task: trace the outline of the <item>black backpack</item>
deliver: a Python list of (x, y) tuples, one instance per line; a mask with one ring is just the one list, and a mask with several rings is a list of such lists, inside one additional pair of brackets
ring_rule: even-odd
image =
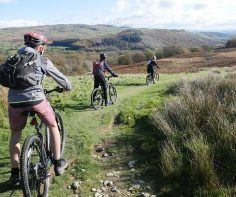
[(22, 54), (17, 54), (8, 58), (5, 63), (3, 63), (0, 67), (0, 84), (5, 87), (18, 90), (23, 89), (25, 89), (29, 87), (37, 85), (39, 83), (35, 76), (36, 66), (37, 68), (37, 54), (31, 53), (24, 53)]

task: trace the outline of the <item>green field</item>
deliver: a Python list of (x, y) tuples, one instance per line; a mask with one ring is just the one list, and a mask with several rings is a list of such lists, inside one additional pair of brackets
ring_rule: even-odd
[[(83, 197), (94, 196), (94, 193), (90, 190), (94, 187), (99, 187), (101, 179), (107, 179), (104, 173), (113, 170), (121, 169), (127, 179), (123, 180), (115, 178), (114, 181), (120, 189), (120, 194), (113, 194), (110, 196), (126, 196), (128, 188), (134, 178), (134, 174), (127, 168), (127, 162), (134, 159), (140, 161), (135, 174), (145, 181), (152, 189), (143, 188), (133, 192), (130, 196), (137, 196), (143, 191), (162, 196), (170, 196), (176, 191), (178, 195), (187, 195), (183, 190), (184, 186), (182, 186), (178, 183), (178, 179), (172, 176), (164, 176), (164, 173), (160, 171), (158, 166), (154, 166), (158, 156), (151, 154), (155, 148), (153, 144), (158, 143), (152, 139), (158, 139), (150, 122), (152, 116), (158, 111), (162, 112), (171, 100), (177, 96), (177, 94), (170, 94), (166, 92), (172, 88), (171, 84), (176, 83), (183, 78), (186, 80), (201, 76), (208, 76), (209, 73), (217, 77), (227, 75), (224, 68), (213, 71), (204, 71), (199, 73), (165, 74), (160, 74), (160, 81), (156, 84), (149, 86), (145, 86), (145, 75), (122, 75), (118, 78), (114, 78), (113, 83), (117, 87), (118, 95), (118, 101), (115, 105), (104, 107), (98, 111), (94, 111), (90, 106), (90, 96), (93, 86), (93, 81), (91, 76), (77, 76), (69, 77), (72, 83), (73, 89), (71, 92), (59, 94), (55, 93), (50, 98), (52, 104), (61, 112), (65, 125), (67, 134), (65, 154), (65, 158), (69, 160), (70, 164), (68, 169), (63, 177), (51, 177), (50, 191), (49, 196), (74, 196), (78, 193)], [(22, 196), (20, 188), (9, 188), (6, 183), (10, 174), (8, 147), (9, 132), (7, 119), (2, 117), (6, 111), (0, 112), (1, 122), (0, 143), (1, 141), (0, 154), (0, 196)], [(194, 188), (189, 186), (190, 190), (188, 194), (195, 194), (198, 196), (212, 195), (210, 196), (226, 196), (233, 193), (230, 181), (226, 180), (226, 184), (220, 180), (217, 182), (220, 189), (216, 191), (215, 186), (209, 186), (209, 188), (198, 185)], [(112, 152), (114, 156), (104, 159), (99, 159), (91, 156), (97, 154), (94, 150), (94, 146), (99, 144), (113, 144), (106, 146), (106, 150)], [(82, 181), (81, 186), (78, 190), (74, 191), (66, 188), (75, 180)], [(22, 141), (33, 131), (32, 127), (28, 126), (23, 133)], [(57, 85), (47, 78), (44, 87), (48, 89)], [(231, 145), (235, 146), (235, 138)], [(188, 185), (185, 179), (182, 183)], [(154, 156), (150, 159), (149, 154)], [(233, 155), (232, 159), (236, 159)]]

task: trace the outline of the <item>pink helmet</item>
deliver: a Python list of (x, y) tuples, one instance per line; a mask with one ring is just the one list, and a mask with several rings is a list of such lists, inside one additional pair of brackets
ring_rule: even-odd
[(46, 45), (48, 42), (47, 38), (43, 35), (41, 33), (35, 32), (28, 32), (24, 34), (24, 41), (25, 45), (33, 46), (34, 47), (40, 45)]

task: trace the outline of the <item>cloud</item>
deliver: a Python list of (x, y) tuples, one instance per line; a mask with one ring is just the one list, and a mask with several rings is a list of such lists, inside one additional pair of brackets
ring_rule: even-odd
[(16, 19), (14, 20), (0, 20), (0, 28), (15, 27), (21, 27), (32, 26), (36, 26), (40, 25), (40, 23), (36, 21), (21, 19)]
[(235, 11), (236, 9), (236, 1), (226, 0), (207, 0), (209, 1), (201, 0), (183, 0), (179, 1), (171, 0), (116, 0), (116, 3), (112, 10), (109, 14), (105, 13), (110, 17), (101, 17), (99, 23), (105, 23), (113, 25), (140, 27), (167, 28), (186, 29), (202, 29), (200, 30), (209, 29), (213, 29), (218, 30), (228, 28), (236, 28), (236, 24), (233, 25), (236, 19)]

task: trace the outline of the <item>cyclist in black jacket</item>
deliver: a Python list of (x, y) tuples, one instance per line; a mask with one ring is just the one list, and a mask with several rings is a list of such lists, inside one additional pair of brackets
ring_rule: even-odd
[(112, 71), (112, 70), (109, 66), (106, 61), (107, 55), (108, 54), (102, 53), (100, 55), (100, 60), (96, 62), (93, 63), (93, 67), (94, 83), (94, 89), (99, 87), (99, 83), (100, 84), (103, 90), (104, 94), (105, 106), (109, 105), (107, 97), (107, 92), (105, 76), (105, 70), (106, 70), (114, 77), (118, 77), (118, 75)]
[(155, 69), (158, 68), (159, 68), (159, 66), (156, 62), (156, 56), (153, 56), (152, 59), (149, 60), (147, 64), (147, 69), (148, 75), (150, 73), (153, 80), (155, 83), (154, 79), (155, 80), (154, 76), (155, 74)]

